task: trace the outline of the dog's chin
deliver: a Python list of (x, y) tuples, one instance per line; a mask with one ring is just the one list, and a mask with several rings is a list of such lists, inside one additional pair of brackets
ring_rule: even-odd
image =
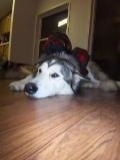
[(41, 99), (49, 97), (52, 97), (47, 95), (42, 95), (42, 96), (35, 94), (37, 93), (33, 94), (30, 94), (26, 92), (24, 92), (26, 96), (32, 99)]
[(34, 95), (36, 94), (30, 94), (26, 92), (24, 92), (26, 96), (32, 99), (40, 99), (40, 96), (39, 98)]

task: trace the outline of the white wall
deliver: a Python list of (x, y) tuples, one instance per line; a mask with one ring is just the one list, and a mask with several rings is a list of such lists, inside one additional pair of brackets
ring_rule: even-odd
[(70, 14), (69, 12), (70, 16), (69, 29), (69, 36), (71, 40), (73, 47), (77, 46), (81, 47), (85, 49), (88, 49), (88, 42), (89, 36), (90, 22), (91, 10), (92, 0), (71, 0), (70, 5)]
[(36, 23), (37, 7), (37, 0), (25, 0), (21, 2), (21, 0), (14, 0), (13, 12), (12, 17), (12, 26), (10, 42), (10, 57), (9, 59), (14, 62), (21, 63), (25, 63), (30, 64), (34, 63), (31, 61), (33, 60), (34, 48), (35, 30)]
[[(69, 3), (69, 21), (68, 34), (71, 40), (73, 47), (78, 46), (83, 48), (88, 49), (88, 45), (89, 33), (90, 24), (91, 8), (92, 0), (25, 0), (21, 2), (21, 0), (14, 0), (15, 2), (14, 13), (13, 18), (12, 31), (10, 53), (10, 60), (16, 62), (33, 64), (38, 58), (39, 53), (38, 50), (38, 44), (40, 25), (36, 17), (38, 17), (43, 14), (54, 9)], [(36, 29), (36, 25), (37, 23), (37, 27)]]

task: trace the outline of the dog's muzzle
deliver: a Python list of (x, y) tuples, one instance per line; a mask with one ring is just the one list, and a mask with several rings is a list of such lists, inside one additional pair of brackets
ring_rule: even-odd
[(27, 94), (32, 95), (36, 93), (38, 89), (39, 88), (35, 85), (37, 84), (32, 83), (28, 83), (26, 84), (24, 89), (25, 93), (29, 93)]

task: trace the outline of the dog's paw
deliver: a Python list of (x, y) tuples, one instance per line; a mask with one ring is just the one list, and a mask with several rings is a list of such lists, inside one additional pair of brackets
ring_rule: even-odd
[(15, 82), (11, 82), (9, 85), (10, 90), (15, 91), (23, 91), (25, 86), (25, 84), (19, 81), (13, 81)]
[(114, 92), (118, 90), (118, 86), (116, 85), (115, 81), (111, 80), (106, 80), (108, 81), (102, 81), (100, 84), (100, 88), (104, 90), (105, 91), (109, 92), (110, 91), (114, 91)]

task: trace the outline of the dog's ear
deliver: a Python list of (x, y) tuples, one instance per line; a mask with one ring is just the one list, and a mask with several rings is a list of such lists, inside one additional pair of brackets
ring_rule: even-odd
[(79, 94), (81, 90), (81, 87), (83, 84), (84, 83), (88, 81), (89, 80), (83, 77), (79, 74), (78, 73), (74, 73), (73, 76), (72, 85), (71, 83), (72, 90), (73, 90), (75, 95)]

